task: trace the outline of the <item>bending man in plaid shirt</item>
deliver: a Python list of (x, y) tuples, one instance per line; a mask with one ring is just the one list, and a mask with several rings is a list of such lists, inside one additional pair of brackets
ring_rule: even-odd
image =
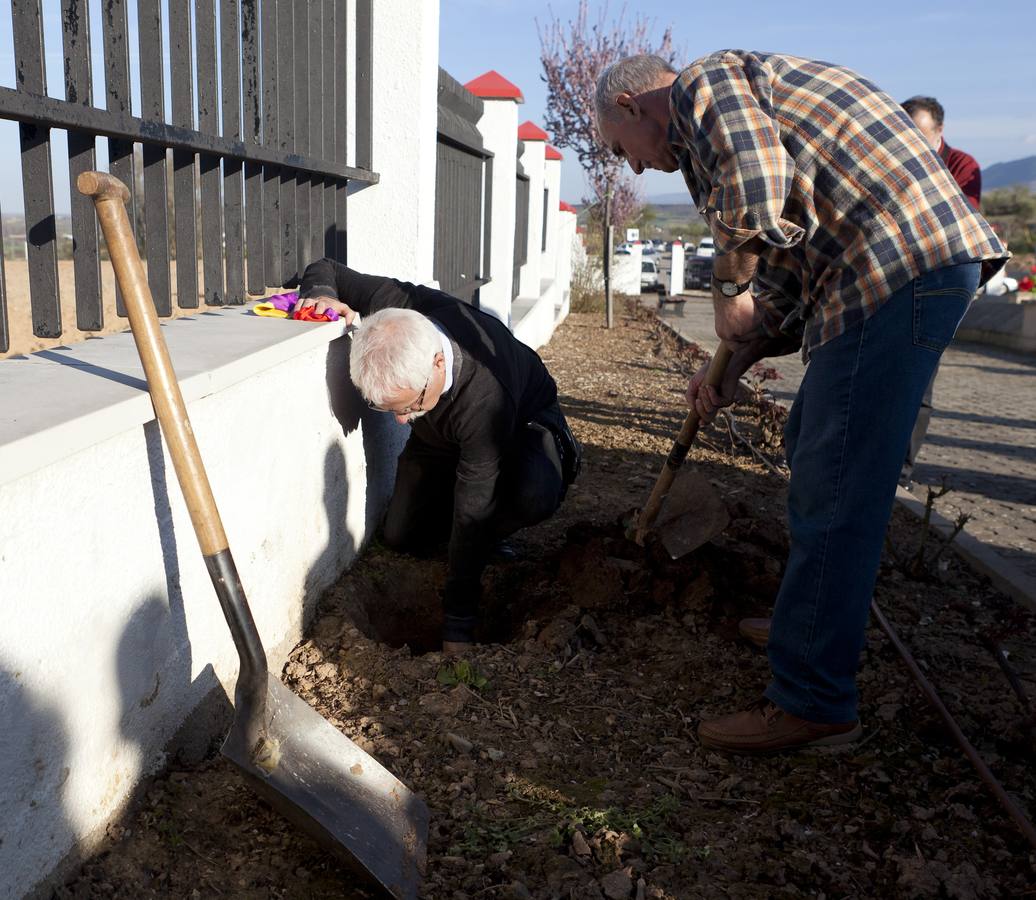
[(687, 399), (706, 420), (733, 402), (738, 378), (759, 359), (800, 350), (809, 365), (786, 425), (785, 440), (791, 475), (788, 503), (791, 549), (767, 641), (772, 678), (763, 698), (748, 710), (700, 724), (703, 745), (733, 752), (769, 752), (855, 740), (860, 734), (855, 678), (883, 543), (900, 469), (925, 388), (978, 286), (1002, 266), (1008, 254), (902, 108), (881, 90), (844, 67), (778, 54), (722, 51), (698, 60), (678, 74), (659, 57), (631, 57), (608, 68), (598, 80), (596, 100), (600, 137), (639, 174), (647, 168), (682, 172), (693, 200), (709, 224), (717, 248), (712, 287), (716, 333), (734, 351), (726, 378), (718, 390), (703, 385), (705, 370), (693, 375)]

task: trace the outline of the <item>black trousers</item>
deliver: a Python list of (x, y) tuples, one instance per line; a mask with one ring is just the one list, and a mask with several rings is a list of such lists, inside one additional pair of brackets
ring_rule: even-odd
[[(384, 525), (384, 541), (389, 547), (407, 552), (425, 553), (434, 551), (449, 538), (453, 515), (453, 497), (458, 456), (437, 450), (411, 437), (398, 459), (395, 485)], [(557, 510), (565, 493), (561, 464), (553, 435), (545, 427), (523, 425), (514, 433), (512, 450), (505, 456), (498, 481), (494, 517), (487, 525), (487, 544), (498, 541), (522, 528), (536, 524), (548, 518)]]

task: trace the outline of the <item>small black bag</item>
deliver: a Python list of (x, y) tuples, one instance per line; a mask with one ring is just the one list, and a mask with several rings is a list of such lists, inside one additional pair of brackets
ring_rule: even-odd
[(548, 430), (553, 438), (560, 462), (563, 486), (567, 489), (576, 479), (581, 469), (582, 455), (582, 448), (572, 432), (559, 406), (555, 404), (539, 413), (528, 425)]
[(563, 483), (567, 487), (575, 481), (581, 469), (582, 455), (582, 448), (572, 432), (566, 420), (562, 416), (560, 428), (554, 432), (556, 442), (558, 443), (562, 466)]

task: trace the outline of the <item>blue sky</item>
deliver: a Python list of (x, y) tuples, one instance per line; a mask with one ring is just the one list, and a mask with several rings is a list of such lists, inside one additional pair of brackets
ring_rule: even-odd
[[(687, 62), (713, 50), (730, 47), (786, 52), (825, 59), (854, 68), (898, 98), (924, 92), (940, 98), (947, 110), (946, 135), (948, 142), (972, 153), (983, 166), (1036, 154), (1036, 2), (1017, 0), (982, 6), (951, 0), (947, 2), (873, 2), (865, 6), (803, 0), (794, 3), (728, 2), (720, 4), (643, 0), (628, 7), (654, 21), (657, 33), (672, 23), (680, 61)], [(462, 83), (492, 68), (520, 86), (526, 99), (519, 116), (541, 123), (547, 98), (541, 76), (536, 18), (543, 24), (553, 13), (566, 20), (576, 13), (576, 0), (441, 0), (440, 63)], [(0, 167), (11, 176), (0, 180), (0, 209), (19, 212), (22, 206), (16, 123), (0, 120)], [(43, 0), (48, 88), (50, 96), (63, 97), (63, 59), (59, 26), (60, 0)], [(10, 5), (0, 10), (0, 85), (14, 87)], [(63, 135), (55, 131), (55, 195), (58, 212), (68, 210), (68, 188)], [(585, 193), (581, 171), (569, 153), (563, 164), (562, 198), (577, 203)], [(685, 191), (680, 176), (649, 173), (641, 178), (644, 195)], [(101, 88), (99, 28), (101, 0), (89, 0), (95, 50), (95, 86)], [(136, 36), (135, 3), (130, 3), (130, 30)], [(105, 163), (106, 141), (98, 141), (99, 165)], [(134, 77), (134, 109), (139, 111), (139, 85)], [(131, 66), (136, 66), (136, 40), (130, 40)], [(622, 0), (606, 4), (614, 15), (622, 8)], [(605, 0), (592, 0), (594, 17)]]
[[(823, 59), (853, 68), (900, 100), (917, 93), (936, 96), (946, 109), (946, 142), (972, 153), (983, 166), (1036, 154), (1036, 2), (1021, 0), (986, 4), (901, 0), (846, 4), (808, 0), (781, 3), (750, 1), (717, 3), (643, 1), (628, 4), (628, 13), (640, 13), (655, 22), (657, 35), (671, 23), (680, 63), (722, 48), (769, 50)], [(493, 68), (522, 88), (526, 102), (518, 114), (541, 123), (546, 106), (546, 90), (540, 76), (539, 43), (535, 20), (548, 21), (552, 12), (567, 22), (576, 12), (578, 0), (441, 0), (440, 64), (462, 83)], [(646, 173), (641, 179), (644, 195), (686, 191), (679, 174)], [(582, 174), (577, 164), (566, 156), (563, 166), (562, 196), (572, 203), (583, 195)], [(613, 0), (607, 5), (614, 15), (622, 9), (622, 0)], [(592, 19), (604, 0), (592, 0)]]

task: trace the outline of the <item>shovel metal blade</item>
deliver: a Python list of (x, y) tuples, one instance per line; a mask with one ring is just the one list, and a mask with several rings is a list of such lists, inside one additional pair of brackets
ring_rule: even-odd
[(703, 545), (723, 531), (729, 523), (729, 514), (722, 499), (705, 476), (692, 469), (682, 471), (675, 480), (666, 497), (654, 526), (665, 548), (673, 559), (679, 558)]
[(256, 733), (245, 716), (237, 716), (221, 752), (245, 774), (262, 799), (339, 855), (344, 862), (397, 900), (414, 900), (424, 871), (429, 814), (425, 803), (371, 756), (362, 750), (270, 673), (268, 677), (266, 720), (261, 750), (248, 745), (247, 735)]

